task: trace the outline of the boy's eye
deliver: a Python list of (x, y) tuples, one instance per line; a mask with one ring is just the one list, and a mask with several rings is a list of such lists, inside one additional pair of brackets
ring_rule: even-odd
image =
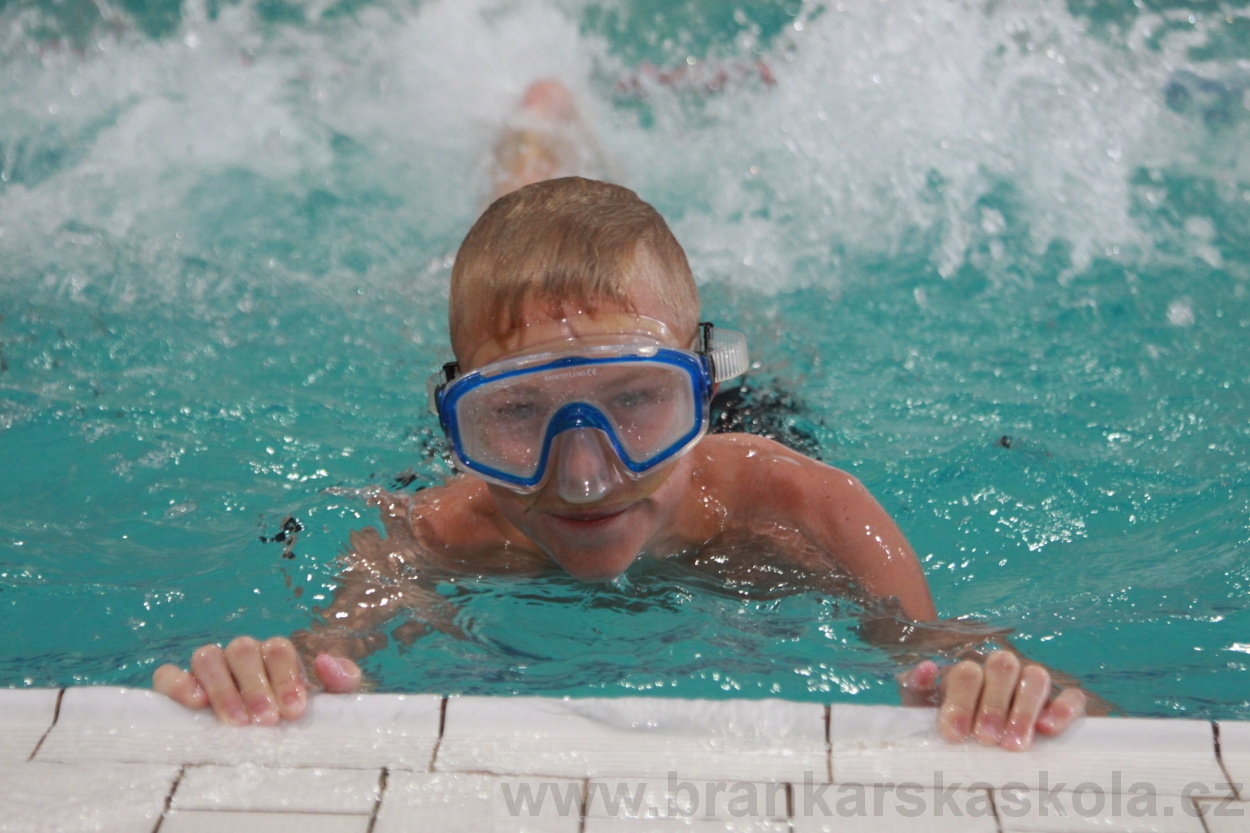
[(616, 407), (627, 409), (632, 409), (650, 406), (664, 401), (665, 396), (663, 391), (655, 388), (633, 388), (616, 393), (611, 400)]
[(493, 418), (510, 423), (519, 423), (535, 419), (539, 412), (539, 407), (533, 401), (510, 401), (496, 404), (492, 409)]

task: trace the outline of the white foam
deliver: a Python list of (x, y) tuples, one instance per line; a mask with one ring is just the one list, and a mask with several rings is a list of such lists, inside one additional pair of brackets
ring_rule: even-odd
[[(682, 223), (686, 238), (723, 269), (736, 262), (744, 280), (762, 267), (780, 287), (807, 277), (788, 268), (797, 253), (823, 253), (839, 247), (889, 253), (918, 231), (937, 231), (939, 242), (933, 256), (944, 275), (963, 264), (973, 240), (1003, 232), (1002, 214), (988, 228), (977, 202), (1006, 180), (1038, 252), (1055, 239), (1070, 244), (1077, 268), (1114, 247), (1139, 250), (1150, 245), (1130, 214), (1130, 177), (1136, 168), (1175, 160), (1175, 151), (1157, 138), (1178, 133), (1161, 95), (1181, 49), (1165, 42), (1161, 55), (1141, 43), (1157, 19), (1144, 18), (1121, 44), (1091, 35), (1060, 1), (996, 4), (880, 1), (838, 4), (789, 35), (790, 45), (769, 58), (779, 83), (717, 112), (717, 120), (683, 143), (675, 140), (690, 129), (679, 117), (661, 123), (677, 152), (633, 159), (635, 170), (653, 169), (657, 184), (693, 167), (713, 191), (712, 210)], [(761, 240), (776, 240), (776, 251), (759, 252)], [(645, 153), (650, 143), (642, 138), (632, 145)], [(726, 226), (738, 226), (734, 234), (717, 233)], [(940, 196), (928, 183), (941, 181)], [(770, 216), (761, 229), (757, 214)]]
[[(743, 282), (768, 291), (816, 282), (834, 287), (843, 255), (888, 255), (920, 238), (935, 269), (949, 276), (985, 242), (1023, 232), (1034, 253), (1061, 242), (1078, 270), (1098, 255), (1143, 256), (1154, 243), (1132, 212), (1132, 176), (1143, 167), (1202, 168), (1203, 125), (1166, 107), (1163, 90), (1178, 70), (1217, 74), (1228, 68), (1193, 66), (1185, 51), (1208, 37), (1203, 24), (1154, 38), (1165, 18), (1144, 13), (1118, 38), (1094, 33), (1059, 0), (985, 4), (960, 0), (891, 0), (838, 4), (808, 3), (803, 15), (757, 57), (753, 37), (742, 38), (740, 60), (764, 59), (777, 79), (775, 86), (747, 81), (694, 101), (688, 93), (649, 87), (650, 123), (644, 126), (595, 74), (629, 72), (601, 38), (581, 32), (582, 5), (574, 2), (453, 0), (365, 8), (357, 17), (319, 20), (315, 3), (303, 25), (265, 26), (247, 5), (224, 4), (213, 20), (191, 0), (176, 34), (156, 41), (126, 29), (102, 30), (83, 54), (16, 37), (21, 18), (11, 14), (6, 59), (0, 66), (0, 175), (19, 180), (41, 148), (68, 154), (50, 176), (10, 182), (0, 192), (0, 242), (7, 254), (6, 276), (43, 275), (57, 290), (72, 293), (108, 275), (117, 298), (175, 290), (183, 280), (177, 258), (213, 250), (222, 231), (204, 227), (204, 193), (222, 174), (239, 171), (296, 196), (335, 183), (395, 199), (378, 207), (380, 266), (360, 280), (395, 281), (445, 253), (472, 220), (484, 189), (481, 162), (497, 130), (530, 80), (554, 75), (569, 83), (631, 185), (671, 215), (701, 278)], [(333, 144), (344, 137), (363, 150), (344, 178)], [(1181, 234), (1209, 262), (1218, 259), (1208, 235)], [(1217, 162), (1243, 179), (1250, 162), (1236, 150)], [(403, 229), (418, 229), (424, 244), (405, 243)], [(224, 236), (247, 238), (246, 218)], [(1230, 147), (1247, 128), (1236, 123)]]

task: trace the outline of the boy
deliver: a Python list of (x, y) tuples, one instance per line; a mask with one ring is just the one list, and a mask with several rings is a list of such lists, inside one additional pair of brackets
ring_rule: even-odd
[[(444, 600), (421, 582), (420, 575), (536, 573), (554, 564), (582, 581), (605, 581), (621, 574), (639, 557), (664, 558), (699, 552), (698, 565), (723, 575), (749, 575), (771, 566), (798, 568), (899, 612), (880, 621), (913, 622), (877, 639), (894, 648), (929, 650), (982, 642), (984, 636), (931, 625), (937, 616), (922, 569), (900, 530), (855, 478), (763, 438), (740, 434), (704, 435), (713, 388), (745, 370), (745, 346), (739, 336), (699, 323), (698, 295), (685, 254), (658, 213), (628, 189), (577, 177), (533, 183), (495, 201), (471, 229), (457, 255), (451, 279), (450, 334), (455, 360), (432, 384), (432, 399), (463, 475), (409, 497), (380, 496), (390, 535), (382, 548), (376, 533), (353, 536), (357, 562), (319, 623), (289, 639), (237, 639), (225, 649), (205, 645), (192, 658), (190, 672), (165, 665), (154, 674), (155, 689), (194, 709), (211, 706), (224, 723), (273, 723), (302, 715), (308, 694), (299, 654), (309, 658), (316, 678), (328, 692), (352, 692), (361, 686), (356, 660), (387, 640), (378, 628), (402, 607), (416, 608), (427, 624), (442, 628)], [(952, 667), (940, 687), (935, 663), (923, 662), (899, 677), (906, 703), (940, 702), (939, 729), (951, 742), (968, 738), (1010, 749), (1027, 749), (1036, 733), (1059, 734), (1085, 711), (1085, 693), (1071, 687), (1052, 699), (1049, 673), (1008, 651), (995, 651), (982, 662), (967, 660)], [(402, 641), (414, 637), (407, 625), (393, 634)]]

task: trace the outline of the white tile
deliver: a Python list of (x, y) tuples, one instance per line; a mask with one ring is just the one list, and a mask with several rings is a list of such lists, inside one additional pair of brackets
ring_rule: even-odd
[(609, 818), (648, 819), (671, 818), (679, 820), (730, 820), (756, 818), (786, 819), (788, 815), (788, 784), (723, 780), (690, 779), (675, 776), (663, 779), (645, 779), (624, 777), (592, 779), (587, 786), (585, 815), (589, 818)]
[(0, 762), (23, 761), (28, 759), (40, 741), (53, 724), (60, 689), (0, 689)]
[(836, 784), (806, 792), (801, 785), (796, 785), (792, 823), (793, 833), (893, 833), (913, 830), (928, 833), (994, 833), (998, 830), (991, 793), (984, 789), (955, 789), (931, 790), (914, 784), (884, 785)]
[(1148, 784), (1158, 795), (1179, 795), (1194, 782), (1207, 785), (1214, 796), (1229, 792), (1215, 756), (1211, 724), (1204, 721), (1118, 718), (1083, 718), (1058, 738), (1039, 738), (1029, 752), (1014, 752), (984, 747), (974, 741), (950, 745), (936, 733), (936, 710), (838, 704), (831, 711), (832, 778), (839, 783), (915, 783), (925, 786), (967, 786), (980, 781), (995, 786), (1012, 784), (1048, 792), (1063, 782), (1069, 790), (1088, 782), (1109, 793), (1139, 783)]
[(190, 711), (153, 692), (136, 688), (68, 688), (62, 701), (57, 723), (38, 751), (36, 761), (121, 761), (200, 764), (233, 764), (246, 762), (269, 766), (321, 766), (345, 768), (400, 767), (427, 769), (438, 737), (441, 698), (431, 695), (316, 695), (310, 698), (307, 714), (294, 723), (265, 727), (235, 727), (219, 725), (209, 710)]
[(183, 811), (168, 813), (160, 828), (161, 833), (367, 833), (370, 820), (368, 815), (308, 814), (295, 813), (247, 812), (212, 812)]
[(146, 764), (61, 764), (20, 763), (0, 765), (0, 829), (11, 832), (68, 833), (87, 830), (109, 833), (151, 833), (160, 817), (178, 774), (178, 767)]
[(785, 820), (761, 819), (756, 818), (723, 820), (660, 818), (653, 819), (587, 818), (583, 833), (790, 833), (791, 828)]
[(378, 800), (381, 769), (353, 770), (314, 768), (271, 769), (247, 763), (233, 767), (219, 766), (188, 767), (178, 785), (171, 805), (174, 810), (221, 810), (262, 812), (347, 813), (371, 815)]
[[(1240, 801), (1220, 800), (1222, 801), (1199, 802), (1199, 807), (1209, 833), (1250, 833), (1250, 801)], [(1247, 791), (1243, 789), (1242, 796), (1246, 795)]]
[(550, 778), (538, 779), (501, 778), (487, 775), (463, 773), (420, 773), (399, 771), (390, 774), (373, 833), (478, 833), (577, 833), (580, 829), (584, 786), (582, 781)]
[(1219, 726), (1221, 756), (1232, 782), (1244, 785), (1239, 791), (1242, 798), (1250, 799), (1250, 722), (1220, 721)]
[(622, 775), (665, 778), (671, 771), (692, 778), (768, 781), (801, 780), (807, 773), (818, 779), (827, 778), (827, 750), (824, 706), (777, 701), (703, 701), (648, 698), (586, 699), (457, 697), (448, 700), (444, 734), (435, 763), (436, 770), (589, 777)]
[(1083, 833), (1087, 831), (1114, 831), (1118, 833), (1205, 833), (1194, 803), (1188, 797), (1152, 794), (1148, 789), (1132, 790), (1127, 783), (1119, 793), (1105, 792), (1091, 785), (1082, 790), (1039, 792), (1028, 790), (999, 790), (994, 794), (1002, 832), (1027, 831), (1031, 833)]

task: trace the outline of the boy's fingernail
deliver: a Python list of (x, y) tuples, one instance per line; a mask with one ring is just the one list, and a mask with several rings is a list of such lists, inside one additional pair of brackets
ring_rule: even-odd
[(1005, 736), (1000, 745), (1004, 748), (1014, 750), (1026, 750), (1031, 744), (1031, 734), (1027, 729), (1013, 726), (1009, 728)]
[(944, 729), (943, 734), (950, 739), (962, 740), (967, 737), (969, 730), (969, 719), (964, 713), (953, 707), (944, 707), (941, 712), (939, 720), (941, 729)]
[(999, 719), (992, 717), (982, 716), (978, 721), (976, 731), (978, 738), (997, 744), (1003, 736), (1003, 725)]
[(271, 700), (267, 697), (260, 696), (255, 698), (248, 704), (251, 715), (251, 722), (258, 724), (270, 724), (277, 721), (278, 715)]

